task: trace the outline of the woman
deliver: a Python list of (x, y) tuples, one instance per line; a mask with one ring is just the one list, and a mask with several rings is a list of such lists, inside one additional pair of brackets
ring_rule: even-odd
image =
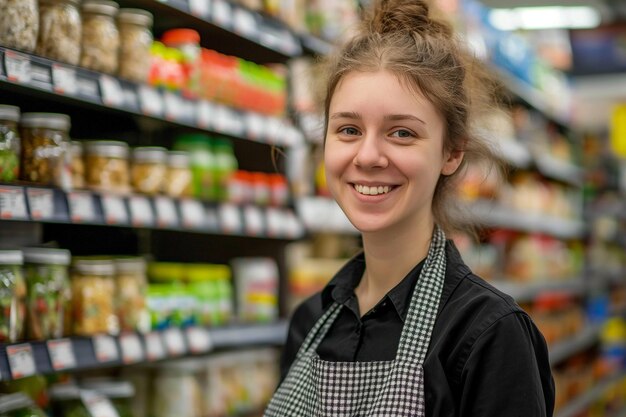
[(490, 97), (476, 89), (490, 86), (488, 76), (458, 44), (449, 25), (430, 16), (426, 2), (412, 0), (382, 0), (366, 20), (360, 33), (345, 45), (331, 66), (325, 105), (326, 117), (325, 162), (328, 188), (354, 226), (363, 234), (363, 252), (344, 265), (324, 290), (303, 303), (293, 316), (283, 357), (283, 379), (264, 416), (447, 416), (536, 417), (553, 415), (554, 389), (545, 341), (527, 314), (514, 301), (473, 274), (461, 259), (453, 243), (446, 240), (444, 231), (455, 229), (451, 186), (465, 162), (478, 156), (492, 156), (488, 146), (469, 128), (479, 105)]

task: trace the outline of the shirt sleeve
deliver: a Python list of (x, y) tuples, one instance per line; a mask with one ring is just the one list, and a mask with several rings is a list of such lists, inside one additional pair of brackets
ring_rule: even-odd
[(544, 338), (526, 314), (522, 313), (512, 313), (501, 318), (483, 332), (473, 345), (462, 373), (462, 388), (459, 417), (549, 417), (553, 416), (554, 400), (554, 383), (551, 373), (546, 343)]

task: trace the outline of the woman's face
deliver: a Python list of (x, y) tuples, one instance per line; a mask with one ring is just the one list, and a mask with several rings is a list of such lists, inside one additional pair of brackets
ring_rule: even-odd
[(432, 220), (432, 198), (440, 174), (450, 175), (457, 169), (462, 159), (462, 152), (443, 152), (444, 120), (431, 103), (414, 89), (410, 89), (393, 74), (387, 71), (374, 72), (351, 72), (344, 76), (337, 86), (330, 102), (328, 126), (324, 154), (327, 183), (330, 191), (354, 226), (363, 233), (382, 231), (400, 231), (428, 225)]

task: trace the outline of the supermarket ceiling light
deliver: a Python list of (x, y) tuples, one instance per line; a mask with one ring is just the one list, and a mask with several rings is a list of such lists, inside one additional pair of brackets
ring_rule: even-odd
[(501, 30), (509, 31), (521, 29), (528, 30), (551, 29), (581, 29), (598, 27), (601, 22), (601, 17), (599, 11), (593, 7), (585, 6), (575, 6), (571, 7), (563, 6), (545, 6), (543, 7), (522, 7), (510, 9), (494, 9), (490, 11), (489, 18), (490, 22), (497, 28)]

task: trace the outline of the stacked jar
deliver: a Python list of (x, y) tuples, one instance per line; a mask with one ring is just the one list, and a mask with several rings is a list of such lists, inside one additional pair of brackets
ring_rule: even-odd
[(138, 147), (133, 150), (132, 172), (131, 175), (133, 189), (138, 192), (150, 195), (156, 195), (162, 190), (166, 175), (167, 168), (166, 164), (167, 160), (167, 149), (160, 147)]
[(136, 331), (145, 332), (150, 330), (150, 318), (147, 310), (146, 303), (147, 280), (146, 275), (146, 263), (144, 259), (140, 258), (120, 258), (115, 260), (116, 276), (115, 285), (116, 283), (116, 313), (119, 319), (119, 323), (120, 331)]
[(199, 97), (201, 94), (201, 59), (200, 34), (196, 31), (192, 29), (172, 29), (164, 33), (161, 40), (165, 46), (177, 49), (181, 54), (185, 80), (184, 83), (183, 92), (188, 95), (194, 97)]
[(130, 191), (129, 156), (129, 146), (124, 142), (103, 140), (101, 141), (90, 141), (85, 143), (85, 157), (86, 175), (85, 182), (87, 187), (96, 191), (103, 191), (121, 194), (125, 194)]
[(23, 334), (26, 308), (26, 287), (22, 273), (23, 255), (21, 251), (17, 250), (0, 250), (0, 308), (2, 313), (0, 315), (0, 342), (5, 343), (13, 343), (23, 338)]
[(139, 9), (120, 9), (117, 18), (120, 40), (119, 67), (118, 73), (120, 77), (137, 82), (145, 82), (148, 78), (151, 62), (150, 51), (153, 40), (151, 29), (153, 22), (153, 16), (149, 12)]
[(102, 0), (89, 0), (83, 3), (82, 10), (83, 25), (82, 36), (82, 45), (80, 65), (86, 68), (111, 74), (115, 74), (118, 69), (118, 62), (120, 42), (120, 36), (115, 20), (119, 8), (118, 4), (112, 1)]
[(20, 109), (14, 106), (0, 105), (0, 181), (5, 182), (16, 181), (19, 175), (20, 155), (21, 144), (19, 134), (17, 128), (17, 124), (20, 118)]
[(80, 0), (39, 0), (39, 33), (35, 52), (39, 55), (55, 60), (74, 65), (79, 65), (81, 54), (82, 22), (80, 12), (78, 6)]
[(163, 190), (165, 194), (171, 197), (193, 197), (193, 175), (190, 166), (190, 156), (189, 152), (183, 151), (170, 151), (168, 155), (168, 160), (166, 178), (163, 185)]
[(37, 0), (4, 0), (2, 3), (2, 12), (0, 15), (0, 45), (21, 50), (27, 52), (34, 52), (37, 42), (37, 37), (39, 30), (39, 12)]

